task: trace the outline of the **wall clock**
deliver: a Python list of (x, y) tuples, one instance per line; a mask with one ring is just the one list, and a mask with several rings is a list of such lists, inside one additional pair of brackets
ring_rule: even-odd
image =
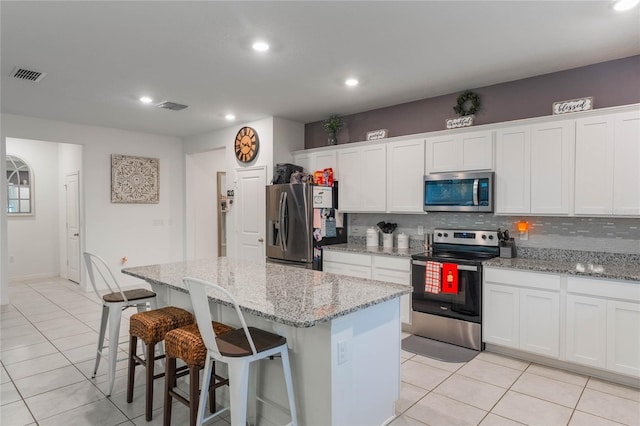
[(252, 127), (242, 127), (238, 132), (235, 139), (235, 144), (234, 148), (236, 157), (240, 162), (247, 163), (253, 160), (257, 155), (259, 148), (259, 140), (257, 132)]

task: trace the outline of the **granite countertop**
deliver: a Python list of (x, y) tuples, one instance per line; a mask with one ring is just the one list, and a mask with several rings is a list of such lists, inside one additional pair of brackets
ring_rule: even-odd
[(324, 246), (322, 248), (327, 251), (336, 251), (349, 252), (361, 254), (365, 254), (382, 255), (400, 257), (409, 257), (414, 254), (422, 253), (425, 251), (423, 247), (411, 247), (407, 249), (400, 249), (396, 247), (390, 248), (384, 248), (381, 246), (370, 247), (363, 244), (348, 243), (346, 244), (340, 244)]
[[(185, 277), (199, 278), (222, 286), (233, 294), (242, 310), (276, 322), (300, 328), (309, 327), (392, 299), (411, 292), (411, 287), (367, 279), (355, 278), (270, 263), (253, 263), (222, 257), (212, 259), (125, 268), (122, 272), (154, 284), (167, 285), (179, 291), (187, 292), (182, 280)], [(226, 305), (231, 305), (227, 298), (212, 288), (208, 293), (210, 300)]]
[[(542, 272), (571, 275), (588, 278), (599, 278), (626, 281), (634, 281), (640, 283), (640, 264), (636, 263), (619, 264), (615, 263), (578, 261), (563, 259), (556, 260), (548, 259), (524, 258), (496, 258), (483, 262), (484, 266), (489, 267), (506, 268)], [(589, 264), (592, 264), (596, 268), (601, 265), (603, 272), (590, 271)], [(575, 268), (578, 263), (584, 268), (584, 272), (580, 272)]]

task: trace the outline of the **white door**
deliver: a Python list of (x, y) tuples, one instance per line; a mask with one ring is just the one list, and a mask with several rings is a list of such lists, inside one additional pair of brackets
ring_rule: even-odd
[(236, 173), (238, 181), (235, 197), (237, 205), (237, 214), (236, 218), (238, 243), (236, 247), (236, 257), (242, 256), (243, 259), (258, 261), (264, 261), (266, 256), (264, 240), (265, 236), (266, 206), (266, 170), (263, 166), (259, 168), (238, 169)]
[(79, 173), (74, 173), (66, 176), (65, 182), (66, 202), (66, 240), (67, 262), (67, 278), (72, 281), (78, 283), (80, 282), (80, 266), (79, 221)]
[(530, 213), (530, 128), (526, 126), (516, 128), (502, 129), (497, 132), (496, 153), (496, 213), (502, 214), (523, 213)]
[(566, 300), (566, 327), (565, 331), (566, 353), (567, 360), (574, 362), (599, 368), (606, 368), (607, 300), (579, 295), (568, 294)]
[(622, 374), (640, 377), (640, 304), (609, 300), (607, 304), (607, 368), (614, 371)]
[(615, 117), (615, 130), (613, 191), (613, 213), (621, 215), (640, 215), (640, 112), (635, 112), (619, 114)]
[(392, 212), (412, 212), (419, 213), (423, 211), (423, 200), (422, 196), (423, 188), (423, 175), (425, 152), (425, 143), (423, 139), (399, 142), (388, 144), (387, 153), (387, 211)]

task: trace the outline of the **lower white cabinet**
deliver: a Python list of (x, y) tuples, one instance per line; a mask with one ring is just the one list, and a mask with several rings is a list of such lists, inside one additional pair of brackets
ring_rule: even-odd
[(640, 374), (640, 283), (581, 277), (534, 273), (487, 267), (485, 271), (483, 292), (483, 340), (489, 343), (638, 378)]
[(607, 301), (602, 299), (579, 295), (567, 294), (565, 339), (566, 345), (566, 357), (568, 361), (599, 368), (606, 368), (606, 344), (607, 326), (606, 322), (607, 310)]
[[(351, 253), (329, 251), (325, 250), (323, 253), (323, 271), (336, 274), (355, 277), (371, 279), (410, 286), (410, 281), (411, 267), (409, 258)], [(401, 321), (409, 325), (411, 318), (411, 294), (401, 296)]]
[[(483, 301), (483, 340), (486, 342), (534, 353), (557, 358), (559, 354), (560, 300), (560, 277), (556, 275), (543, 274), (486, 268)], [(542, 284), (542, 289), (530, 287), (537, 287)]]

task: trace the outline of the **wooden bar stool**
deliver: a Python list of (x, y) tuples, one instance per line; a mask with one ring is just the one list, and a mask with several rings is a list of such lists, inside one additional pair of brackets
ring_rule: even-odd
[[(146, 421), (152, 420), (153, 401), (153, 380), (165, 376), (165, 373), (154, 374), (155, 361), (164, 358), (165, 354), (155, 355), (156, 344), (162, 342), (169, 331), (190, 324), (194, 324), (194, 316), (189, 312), (180, 308), (170, 306), (162, 308), (134, 314), (130, 319), (130, 336), (127, 393), (127, 402), (131, 404), (133, 397), (135, 367), (139, 365), (146, 367)], [(146, 345), (146, 359), (140, 358), (137, 354), (137, 343), (139, 337)]]
[[(166, 367), (164, 413), (164, 426), (170, 426), (171, 422), (172, 402), (173, 397), (190, 408), (190, 426), (196, 425), (200, 388), (199, 371), (204, 368), (207, 354), (207, 349), (201, 336), (198, 326), (196, 323), (169, 331), (165, 336)], [(216, 412), (216, 402), (215, 391), (219, 386), (228, 385), (229, 380), (215, 374), (215, 364), (211, 370), (211, 384), (208, 388), (210, 412)], [(174, 390), (176, 386), (176, 379), (189, 373), (189, 395), (188, 399)], [(212, 321), (212, 326), (217, 336), (235, 329), (219, 322)], [(187, 365), (188, 371), (177, 374), (176, 365), (177, 358), (181, 360)]]
[[(286, 338), (254, 327), (247, 327), (244, 317), (236, 301), (229, 291), (218, 285), (194, 278), (184, 278), (184, 282), (189, 292), (197, 322), (207, 350), (202, 388), (206, 389), (209, 385), (214, 361), (219, 361), (228, 365), (231, 421), (231, 425), (245, 425), (247, 417), (247, 407), (249, 391), (249, 367), (252, 362), (280, 355), (281, 357), (292, 425), (297, 426), (297, 417), (293, 385)], [(211, 314), (209, 309), (208, 292), (212, 289), (221, 294), (222, 298), (231, 302), (240, 321), (242, 328), (219, 335), (215, 334), (215, 330), (208, 326), (211, 321)], [(198, 409), (197, 424), (201, 425), (227, 410), (221, 410), (206, 418), (204, 416), (205, 393), (201, 392)]]

